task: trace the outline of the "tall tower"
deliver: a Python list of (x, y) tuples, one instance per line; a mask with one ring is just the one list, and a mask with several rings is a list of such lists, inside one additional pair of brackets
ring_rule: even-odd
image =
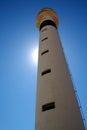
[(36, 121), (35, 130), (85, 130), (85, 128), (83, 122), (78, 104), (74, 90), (72, 82), (68, 68), (66, 61), (61, 44), (57, 30), (57, 28), (58, 24), (59, 24), (57, 15), (56, 14), (52, 9), (48, 8), (44, 8), (38, 13), (36, 22), (37, 26), (38, 27), (40, 32), (39, 47), (39, 55), (38, 70), (37, 89), (36, 111)]

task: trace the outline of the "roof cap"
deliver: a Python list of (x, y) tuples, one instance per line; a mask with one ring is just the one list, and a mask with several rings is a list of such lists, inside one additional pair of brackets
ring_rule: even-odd
[(37, 14), (36, 21), (36, 25), (39, 29), (40, 28), (40, 24), (43, 17), (46, 16), (51, 16), (53, 19), (57, 27), (59, 23), (58, 18), (56, 13), (53, 9), (49, 8), (44, 8)]

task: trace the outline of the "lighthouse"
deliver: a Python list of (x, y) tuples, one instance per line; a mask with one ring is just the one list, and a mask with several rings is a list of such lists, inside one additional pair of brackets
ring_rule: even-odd
[(62, 47), (58, 32), (57, 30), (59, 23), (57, 15), (54, 10), (53, 10), (49, 8), (43, 8), (38, 14), (36, 20), (36, 24), (39, 30), (40, 35), (39, 40), (39, 53), (38, 66), (37, 83), (36, 110), (35, 129), (36, 130), (85, 130), (84, 124), (82, 118), (78, 103), (74, 89), (69, 70), (66, 61)]

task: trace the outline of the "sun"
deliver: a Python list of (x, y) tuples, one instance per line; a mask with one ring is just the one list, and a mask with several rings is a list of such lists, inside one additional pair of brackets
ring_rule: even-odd
[(38, 47), (37, 47), (33, 49), (32, 54), (32, 59), (33, 61), (37, 66), (38, 62)]

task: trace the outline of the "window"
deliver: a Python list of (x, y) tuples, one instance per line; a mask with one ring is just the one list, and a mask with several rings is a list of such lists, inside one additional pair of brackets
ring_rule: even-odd
[(44, 54), (49, 52), (49, 50), (45, 50), (47, 51), (43, 51), (41, 54), (41, 55), (45, 55)]
[(48, 37), (46, 37), (40, 41), (44, 42), (43, 41), (48, 39)]
[(51, 72), (51, 69), (46, 69), (48, 70), (44, 70), (41, 75), (43, 76), (44, 75)]
[(57, 28), (56, 24), (54, 24), (56, 23), (51, 20), (46, 20), (42, 22), (40, 26), (40, 30), (44, 27), (48, 26), (49, 25), (53, 26), (53, 27)]
[(41, 31), (42, 32), (47, 31), (47, 28), (46, 28)]
[(46, 111), (52, 109), (56, 108), (55, 107), (55, 102), (51, 102), (51, 103), (46, 104), (42, 106), (42, 111)]

